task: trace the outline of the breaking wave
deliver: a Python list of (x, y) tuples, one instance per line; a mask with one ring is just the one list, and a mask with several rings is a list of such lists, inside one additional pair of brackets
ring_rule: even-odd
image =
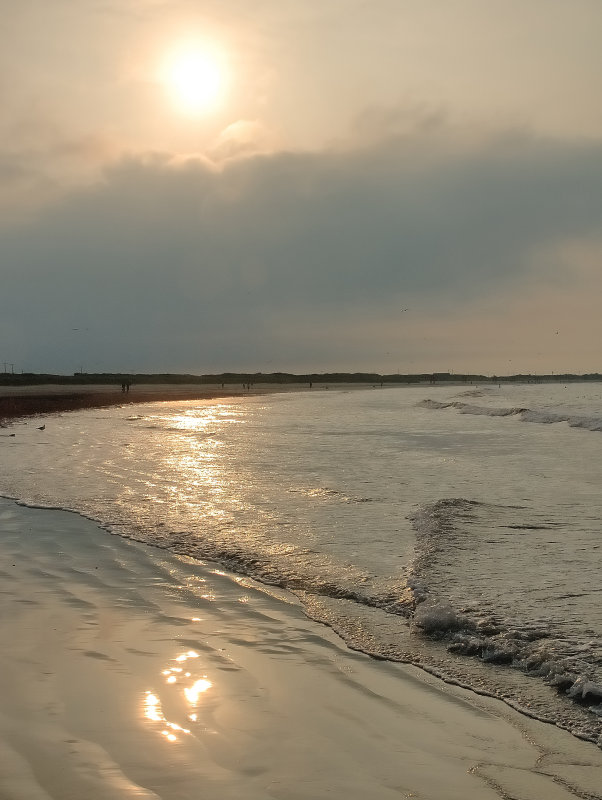
[[(530, 677), (541, 679), (565, 698), (585, 707), (597, 718), (602, 716), (602, 658), (597, 642), (584, 639), (576, 646), (575, 638), (556, 628), (553, 620), (537, 619), (521, 619), (518, 612), (510, 616), (500, 608), (482, 603), (471, 596), (471, 586), (464, 586), (464, 602), (451, 602), (445, 594), (445, 586), (434, 567), (439, 559), (445, 560), (449, 550), (465, 549), (469, 559), (473, 554), (462, 529), (482, 513), (500, 516), (506, 511), (524, 513), (523, 507), (494, 506), (462, 498), (445, 498), (419, 508), (411, 518), (418, 540), (416, 557), (408, 583), (412, 589), (414, 609), (412, 617), (413, 628), (416, 633), (441, 642), (450, 654), (476, 658), (485, 663), (511, 667)], [(523, 530), (547, 530), (550, 526), (530, 524), (516, 525), (508, 524), (505, 528)], [(602, 737), (598, 738), (595, 724), (589, 734), (582, 730), (579, 735), (602, 744)], [(429, 579), (431, 572), (434, 576), (433, 585)], [(568, 597), (578, 597), (572, 592)]]
[(508, 417), (515, 416), (526, 422), (545, 424), (567, 423), (570, 427), (583, 429), (595, 432), (602, 432), (602, 418), (552, 412), (545, 410), (537, 410), (521, 407), (503, 407), (499, 408), (486, 406), (481, 406), (458, 401), (442, 402), (430, 399), (426, 399), (418, 403), (418, 406), (435, 410), (442, 410), (454, 407), (461, 414), (478, 415), (494, 417)]

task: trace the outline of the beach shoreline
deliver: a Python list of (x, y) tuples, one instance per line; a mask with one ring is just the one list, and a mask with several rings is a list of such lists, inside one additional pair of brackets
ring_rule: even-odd
[(600, 750), (554, 727), (524, 717), (497, 700), (446, 684), (413, 667), (378, 661), (348, 649), (333, 631), (306, 618), (295, 596), (200, 562), (112, 535), (77, 514), (22, 506), (0, 499), (0, 569), (3, 575), (2, 640), (12, 642), (0, 655), (0, 759), (4, 766), (0, 786), (6, 797), (43, 799), (141, 797), (147, 800), (187, 800), (192, 797), (292, 800), (369, 797), (379, 800), (416, 796), (437, 800), (493, 800), (511, 796), (520, 800), (594, 798), (602, 759)]
[[(310, 382), (244, 383), (237, 384), (231, 383), (130, 383), (128, 391), (123, 391), (119, 384), (72, 384), (24, 384), (20, 383), (0, 385), (0, 426), (6, 426), (16, 419), (95, 408), (173, 401), (209, 401), (224, 398), (240, 398), (278, 393), (319, 392), (326, 390), (341, 391), (381, 390), (400, 389), (414, 391), (427, 389), (435, 393), (450, 388), (459, 387), (468, 395), (480, 389), (481, 384), (463, 381), (421, 382), (378, 383), (357, 381), (314, 381)], [(496, 388), (487, 382), (486, 387)]]
[(95, 408), (167, 401), (200, 400), (211, 400), (220, 397), (241, 395), (243, 392), (230, 392), (216, 388), (193, 389), (176, 386), (156, 386), (140, 387), (124, 392), (112, 386), (51, 386), (13, 387), (3, 387), (0, 391), (0, 422), (4, 423), (21, 418)]
[[(170, 401), (191, 400), (183, 405), (184, 417), (210, 414), (208, 430), (167, 425), (166, 454), (185, 463), (190, 446), (194, 465), (218, 438), (215, 414), (239, 415), (243, 398), (267, 393), (244, 390), (227, 398), (220, 387), (201, 387), (204, 397), (181, 397), (182, 386), (170, 387), (156, 399), (151, 384), (124, 393), (86, 387), (91, 409), (98, 395), (115, 410), (100, 414), (60, 415), (40, 433), (26, 419), (1, 434), (7, 447), (7, 466), (0, 505), (0, 571), (3, 593), (0, 640), (7, 643), (0, 655), (0, 796), (9, 800), (112, 800), (114, 796), (162, 800), (189, 800), (193, 797), (292, 800), (421, 797), (430, 800), (506, 800), (566, 800), (577, 797), (599, 800), (602, 750), (479, 689), (479, 681), (454, 684), (421, 666), (369, 657), (370, 649), (350, 650), (347, 637), (310, 609), (302, 596), (230, 571), (208, 552), (169, 548), (166, 537), (138, 538), (111, 509), (115, 502), (130, 506), (127, 481), (95, 510), (76, 501), (77, 495), (39, 491), (54, 470), (69, 477), (72, 461), (85, 466), (79, 484), (85, 486), (87, 458), (117, 430), (116, 444), (135, 454), (144, 451), (154, 419), (173, 413)], [(348, 400), (332, 393), (372, 386), (333, 386), (321, 398), (283, 397), (270, 402), (258, 397), (248, 405), (262, 411), (281, 406), (285, 425), (298, 401), (313, 415), (326, 404)], [(68, 402), (71, 387), (31, 387), (32, 403), (49, 396)], [(188, 541), (208, 530), (193, 519), (176, 527)], [(142, 514), (159, 515), (160, 492), (141, 507)], [(129, 410), (131, 403), (161, 403), (149, 412)], [(274, 386), (272, 391), (309, 391), (309, 386)], [(27, 491), (27, 481), (11, 483), (11, 474), (32, 475)], [(103, 496), (99, 481), (89, 480), (93, 497)], [(375, 404), (377, 396), (364, 396), (360, 403)], [(239, 464), (232, 474), (248, 481)], [(125, 468), (136, 474), (137, 466), (126, 459)], [(95, 420), (104, 433), (94, 436)]]
[(0, 424), (5, 425), (22, 418), (96, 408), (173, 401), (209, 401), (224, 398), (239, 398), (277, 393), (320, 391), (331, 388), (336, 391), (347, 391), (374, 388), (373, 384), (355, 383), (315, 384), (311, 387), (305, 383), (276, 383), (244, 384), (159, 384), (133, 384), (128, 391), (122, 391), (120, 387), (113, 384), (79, 384), (73, 385), (53, 384), (7, 385), (0, 386)]

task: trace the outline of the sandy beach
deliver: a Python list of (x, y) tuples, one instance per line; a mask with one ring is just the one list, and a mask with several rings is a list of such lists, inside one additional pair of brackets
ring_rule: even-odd
[(118, 386), (103, 384), (62, 385), (56, 384), (42, 384), (44, 385), (4, 386), (0, 387), (0, 422), (6, 424), (11, 420), (17, 418), (92, 408), (174, 400), (209, 400), (217, 397), (242, 395), (245, 391), (242, 386), (198, 385), (143, 384), (134, 386), (127, 392), (123, 392)]
[[(329, 383), (314, 383), (312, 388), (306, 383), (267, 383), (251, 384), (250, 388), (242, 384), (135, 384), (125, 393), (117, 386), (109, 384), (79, 384), (71, 385), (55, 384), (9, 385), (0, 386), (0, 425), (5, 425), (14, 419), (76, 410), (167, 401), (210, 400), (222, 397), (238, 397), (279, 392), (320, 391), (330, 389)], [(332, 384), (333, 389), (347, 391), (365, 389), (369, 384), (353, 382)]]
[(212, 566), (111, 535), (74, 513), (21, 507), (9, 500), (0, 500), (0, 567), (2, 578), (0, 677), (0, 796), (5, 800), (111, 800), (116, 797), (173, 800), (240, 798), (428, 798), (432, 800), (515, 798), (522, 800), (564, 800), (571, 797), (598, 797), (602, 752), (558, 729), (523, 717), (499, 702), (445, 684), (413, 668), (375, 660), (348, 650), (332, 631), (306, 619), (294, 596), (221, 571)]

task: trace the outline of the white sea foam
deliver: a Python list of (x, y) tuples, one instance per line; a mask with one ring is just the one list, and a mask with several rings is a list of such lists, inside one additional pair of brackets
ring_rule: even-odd
[(495, 417), (510, 417), (515, 416), (526, 422), (550, 425), (550, 424), (567, 423), (570, 427), (583, 429), (597, 432), (602, 431), (602, 416), (592, 416), (578, 415), (519, 407), (499, 407), (481, 406), (457, 401), (443, 402), (430, 399), (425, 399), (418, 404), (422, 407), (437, 410), (453, 408), (462, 414)]
[[(411, 517), (419, 538), (413, 571), (421, 581), (414, 621), (419, 632), (445, 642), (448, 652), (457, 655), (475, 657), (486, 663), (509, 665), (526, 674), (541, 678), (568, 698), (595, 712), (602, 699), (601, 644), (599, 636), (576, 644), (579, 614), (569, 621), (566, 614), (559, 618), (551, 610), (548, 617), (532, 618), (537, 609), (536, 596), (521, 606), (508, 590), (494, 601), (495, 593), (491, 591), (495, 576), (490, 573), (480, 574), (480, 585), (475, 585), (472, 558), (479, 564), (482, 532), (489, 527), (528, 532), (541, 540), (552, 528), (548, 525), (530, 524), (526, 507), (493, 506), (459, 498), (446, 498), (421, 507)], [(585, 609), (595, 607), (597, 588), (585, 575), (587, 591), (558, 591), (556, 604), (561, 606), (565, 597), (582, 602)], [(563, 583), (556, 575), (556, 586), (576, 589), (571, 578)], [(518, 568), (525, 557), (515, 553), (514, 562)], [(599, 735), (594, 727), (587, 736), (593, 740)], [(454, 559), (454, 574), (449, 573), (450, 558)]]

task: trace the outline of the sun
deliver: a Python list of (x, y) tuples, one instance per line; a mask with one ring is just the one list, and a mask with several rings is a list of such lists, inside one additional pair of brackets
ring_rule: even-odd
[(223, 100), (225, 85), (225, 74), (223, 59), (217, 51), (211, 47), (194, 43), (177, 47), (165, 57), (160, 72), (161, 81), (175, 106), (181, 111), (188, 114), (201, 114), (215, 110)]

